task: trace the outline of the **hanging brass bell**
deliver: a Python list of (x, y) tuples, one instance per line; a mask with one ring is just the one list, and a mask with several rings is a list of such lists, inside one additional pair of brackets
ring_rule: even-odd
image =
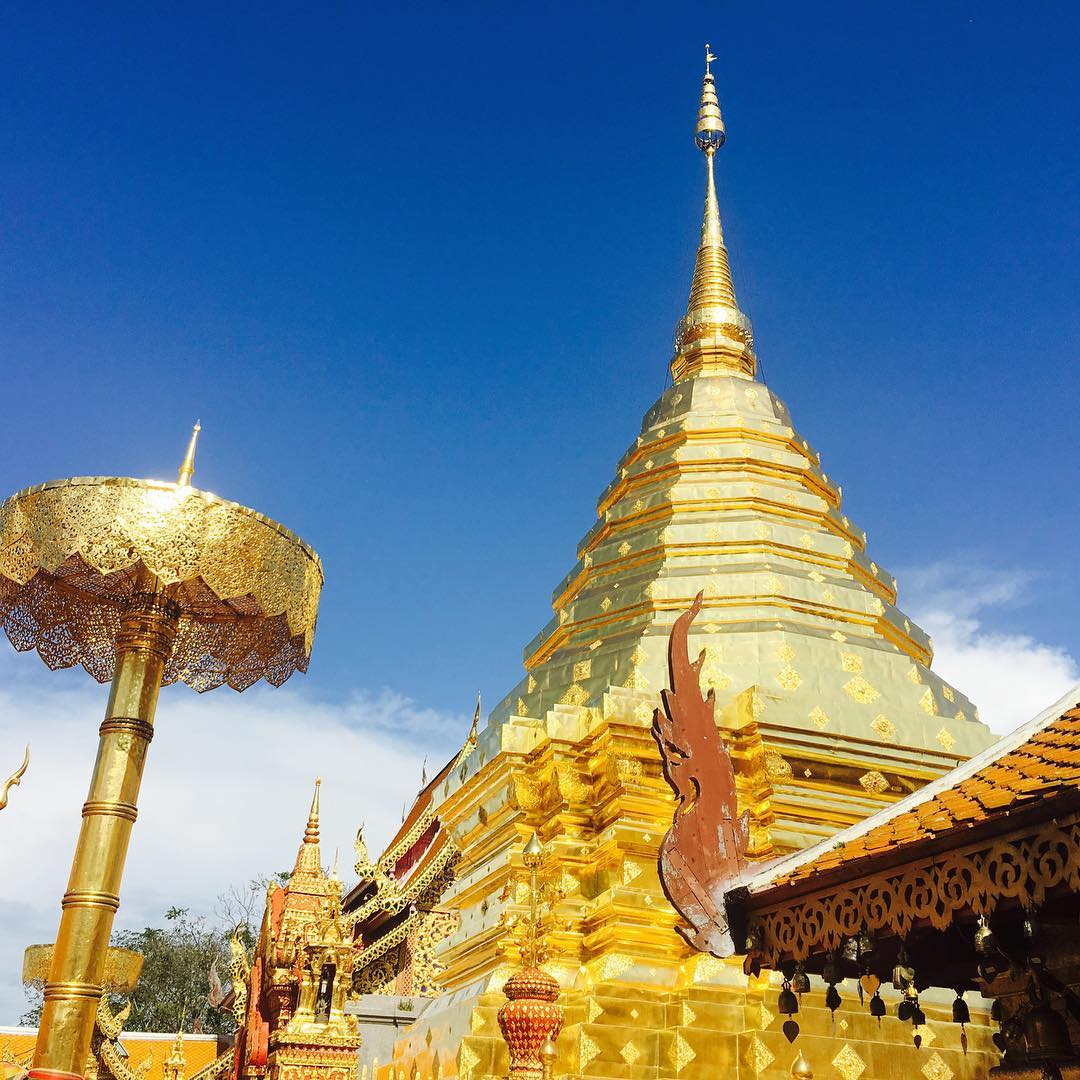
[(957, 991), (957, 995), (952, 1005), (952, 1018), (954, 1023), (963, 1024), (970, 1023), (970, 1011), (968, 1006), (961, 993)]
[(1064, 1061), (1072, 1058), (1073, 1052), (1066, 1022), (1062, 1015), (1045, 1002), (1041, 1002), (1031, 1009), (1023, 1019), (1023, 1036), (1028, 1057), (1037, 1061)]
[(977, 928), (974, 935), (974, 945), (976, 952), (982, 956), (986, 956), (993, 951), (995, 947), (994, 936), (985, 918), (980, 916)]

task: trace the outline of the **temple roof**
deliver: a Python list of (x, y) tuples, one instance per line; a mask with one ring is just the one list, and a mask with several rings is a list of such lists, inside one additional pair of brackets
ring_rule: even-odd
[(1061, 794), (1080, 802), (1080, 683), (1053, 705), (976, 756), (902, 800), (814, 846), (783, 859), (741, 884), (755, 900), (783, 889), (788, 896), (816, 886), (825, 880), (862, 874), (871, 859), (877, 872), (890, 863), (900, 863), (930, 842), (948, 842), (978, 826), (987, 826), (1040, 804), (1047, 814), (1053, 813), (1048, 801)]

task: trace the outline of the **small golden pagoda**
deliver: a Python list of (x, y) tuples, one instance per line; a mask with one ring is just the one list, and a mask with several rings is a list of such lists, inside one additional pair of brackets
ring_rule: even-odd
[[(676, 329), (670, 385), (652, 406), (597, 504), (598, 519), (579, 543), (574, 564), (553, 594), (553, 618), (525, 648), (523, 677), (492, 712), (472, 754), (431, 781), (417, 802), (458, 857), (441, 904), (460, 920), (440, 952), (442, 991), (401, 1041), (382, 1073), (491, 1078), (501, 1062), (497, 1016), (506, 980), (516, 966), (515, 928), (530, 895), (521, 845), (534, 830), (547, 848), (563, 899), (546, 915), (547, 970), (559, 979), (567, 1023), (560, 1038), (559, 1069), (589, 1077), (710, 1079), (722, 1075), (787, 1075), (788, 1062), (767, 1061), (756, 1033), (777, 1023), (758, 986), (735, 965), (692, 951), (657, 876), (657, 849), (671, 822), (673, 802), (649, 728), (666, 680), (666, 646), (674, 619), (702, 592), (702, 611), (693, 628), (691, 651), (706, 653), (700, 682), (716, 694), (715, 718), (731, 751), (740, 808), (749, 812), (749, 860), (804, 848), (871, 814), (946, 772), (993, 741), (971, 701), (932, 671), (930, 638), (897, 607), (897, 581), (868, 554), (866, 534), (843, 512), (840, 490), (778, 396), (758, 379), (751, 324), (736, 299), (719, 211), (713, 163), (725, 133), (708, 50), (695, 136), (705, 162), (705, 210), (687, 310)], [(418, 843), (411, 831), (394, 838), (392, 853)]]

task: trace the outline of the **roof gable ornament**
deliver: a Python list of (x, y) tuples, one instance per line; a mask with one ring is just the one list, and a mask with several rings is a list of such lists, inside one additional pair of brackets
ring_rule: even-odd
[(660, 847), (660, 877), (666, 896), (693, 928), (682, 933), (692, 947), (723, 958), (734, 952), (725, 911), (714, 899), (722, 896), (722, 887), (736, 879), (747, 864), (746, 853), (749, 843), (749, 811), (738, 812), (735, 776), (731, 760), (714, 720), (715, 690), (702, 698), (699, 675), (705, 656), (704, 649), (695, 662), (689, 660), (688, 641), (690, 626), (701, 609), (703, 596), (699, 591), (691, 608), (676, 619), (669, 640), (669, 674), (671, 688), (661, 691), (663, 708), (655, 710), (652, 731), (661, 753), (664, 773), (678, 800), (673, 822)]

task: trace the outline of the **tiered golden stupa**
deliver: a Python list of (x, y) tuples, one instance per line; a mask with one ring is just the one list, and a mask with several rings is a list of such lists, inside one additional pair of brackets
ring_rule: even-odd
[[(395, 1049), (395, 1074), (481, 1079), (506, 1071), (496, 1018), (503, 984), (520, 961), (516, 933), (528, 892), (519, 854), (523, 840), (535, 829), (549, 853), (548, 868), (560, 896), (546, 915), (547, 969), (559, 978), (566, 1015), (556, 1072), (625, 1079), (786, 1074), (789, 1062), (765, 1062), (752, 1035), (776, 1022), (766, 995), (735, 966), (691, 951), (657, 879), (657, 848), (671, 822), (672, 800), (649, 728), (666, 681), (666, 646), (672, 622), (702, 590), (705, 601), (690, 642), (707, 653), (701, 681), (716, 691), (716, 714), (734, 758), (741, 806), (751, 812), (751, 858), (804, 847), (868, 815), (945, 772), (993, 741), (969, 700), (932, 672), (930, 638), (896, 607), (896, 581), (866, 552), (866, 535), (842, 512), (840, 491), (774, 391), (757, 380), (750, 321), (737, 304), (720, 219), (712, 166), (725, 136), (708, 55), (695, 137), (706, 164), (705, 212), (687, 311), (676, 330), (671, 385), (647, 411), (640, 431), (598, 502), (598, 520), (581, 541), (574, 566), (553, 594), (554, 617), (525, 649), (525, 676), (493, 711), (473, 753), (423, 791), (436, 836), (451, 836), (461, 855), (440, 905), (461, 919), (439, 953), (443, 990)], [(421, 859), (422, 837), (398, 835), (390, 846)]]

